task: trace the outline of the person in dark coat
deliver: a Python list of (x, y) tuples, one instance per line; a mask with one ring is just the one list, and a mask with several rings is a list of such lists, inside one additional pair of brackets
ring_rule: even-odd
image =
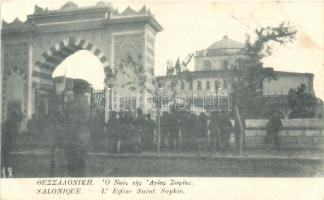
[(168, 118), (168, 126), (169, 132), (170, 146), (171, 150), (175, 150), (178, 149), (179, 145), (179, 123), (176, 114), (175, 108), (173, 107), (172, 106), (171, 113)]
[(130, 112), (120, 112), (119, 125), (119, 132), (118, 130), (119, 137), (118, 146), (117, 148), (119, 152), (125, 152), (130, 150), (131, 147), (132, 149), (131, 145), (135, 146), (136, 149), (137, 147), (137, 136), (136, 139), (135, 145), (133, 141), (132, 141), (134, 137), (134, 125)]
[(138, 135), (137, 135), (133, 133), (137, 133), (136, 132), (134, 124), (134, 121), (132, 117), (131, 112), (125, 112), (125, 131), (126, 135), (125, 141), (127, 146), (127, 150), (129, 150), (129, 148), (133, 151), (140, 151), (140, 141)]
[(145, 147), (143, 145), (143, 141), (142, 141), (145, 134), (144, 133), (144, 129), (146, 120), (144, 115), (143, 114), (142, 110), (139, 107), (137, 110), (137, 117), (134, 123), (136, 136), (137, 138), (137, 148), (139, 148), (139, 150), (145, 149)]
[(113, 111), (111, 115), (111, 117), (108, 121), (106, 127), (106, 129), (108, 133), (108, 137), (110, 141), (112, 152), (115, 153), (117, 152), (118, 132), (119, 134), (118, 125), (117, 112)]
[(221, 142), (220, 149), (221, 151), (225, 151), (229, 149), (229, 142), (231, 134), (234, 130), (233, 126), (231, 122), (228, 114), (224, 112), (222, 112), (218, 121), (220, 134), (220, 144)]
[(67, 128), (67, 132), (65, 140), (64, 148), (67, 160), (67, 164), (68, 172), (71, 177), (79, 177), (86, 176), (86, 167), (85, 158), (89, 148), (90, 144), (90, 132), (88, 128), (89, 126), (90, 110), (90, 106), (86, 96), (84, 94), (87, 89), (89, 85), (86, 81), (78, 79), (73, 81), (73, 90), (74, 96), (71, 101), (67, 102), (66, 109)]
[(64, 143), (65, 135), (68, 134), (65, 128), (66, 126), (66, 122), (63, 113), (62, 113), (57, 110), (49, 114), (49, 122), (47, 126), (47, 130), (50, 132), (52, 137), (53, 137), (53, 141), (51, 149), (51, 155), (50, 172), (50, 176), (53, 177), (56, 175), (57, 171), (56, 172), (56, 167), (59, 166), (64, 165), (60, 156), (59, 152), (64, 149)]
[(14, 110), (9, 113), (9, 115), (2, 128), (1, 139), (1, 169), (4, 167), (12, 167), (13, 161), (12, 162), (12, 157), (10, 154), (14, 149), (14, 139), (18, 136), (20, 124), (22, 120), (22, 116), (20, 112)]
[(196, 140), (197, 140), (196, 135), (196, 127), (198, 124), (198, 118), (195, 114), (191, 113), (190, 112), (189, 118), (187, 123), (188, 125), (188, 134), (187, 132), (188, 138), (188, 142), (187, 142), (191, 149), (194, 145)]
[(209, 149), (211, 150), (215, 150), (219, 151), (221, 146), (220, 132), (219, 121), (218, 113), (216, 112), (212, 112), (211, 114), (211, 118), (209, 126), (210, 134), (210, 140)]
[(208, 129), (207, 122), (207, 117), (204, 113), (200, 113), (200, 115), (198, 117), (196, 128), (196, 132), (197, 148), (199, 149), (200, 146), (204, 146), (203, 147), (207, 146), (207, 133)]
[(118, 131), (116, 133), (116, 137), (117, 143), (116, 148), (116, 152), (121, 152), (123, 148), (124, 149), (125, 149), (127, 136), (127, 125), (125, 113), (125, 112), (120, 111), (122, 112), (119, 112), (119, 116), (117, 124), (118, 128)]
[(169, 116), (167, 112), (163, 112), (163, 114), (161, 118), (160, 124), (161, 128), (161, 147), (167, 149), (168, 147), (168, 133), (169, 135), (168, 120)]
[(192, 139), (194, 125), (195, 121), (194, 120), (189, 112), (185, 112), (181, 119), (182, 121), (182, 125), (181, 129), (183, 145), (182, 144), (183, 149), (189, 150), (187, 149), (192, 148), (190, 144), (191, 144), (193, 137)]
[(266, 145), (270, 143), (271, 143), (275, 146), (272, 146), (278, 150), (280, 149), (280, 143), (279, 132), (283, 127), (280, 117), (280, 116), (278, 111), (274, 111), (268, 122), (267, 127), (267, 133), (266, 137), (265, 142)]
[(147, 114), (147, 118), (145, 124), (145, 128), (144, 132), (145, 134), (143, 138), (143, 145), (145, 150), (153, 150), (154, 144), (154, 139), (156, 135), (156, 124), (154, 120), (152, 119), (151, 118), (151, 114)]

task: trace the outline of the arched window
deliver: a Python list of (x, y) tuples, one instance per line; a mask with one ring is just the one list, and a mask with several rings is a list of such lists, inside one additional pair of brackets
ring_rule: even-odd
[(181, 90), (184, 90), (185, 88), (185, 82), (183, 81), (181, 81)]
[(189, 90), (192, 90), (193, 88), (193, 81), (191, 79), (189, 82)]
[(206, 59), (203, 63), (203, 68), (206, 72), (207, 71), (211, 70), (211, 61), (207, 60)]
[(229, 64), (227, 59), (224, 59), (222, 62), (222, 67), (224, 70), (228, 69), (228, 66)]
[(214, 84), (216, 92), (220, 87), (221, 87), (221, 85), (220, 81), (216, 80), (215, 80)]
[(209, 90), (210, 88), (210, 81), (206, 81), (206, 89)]

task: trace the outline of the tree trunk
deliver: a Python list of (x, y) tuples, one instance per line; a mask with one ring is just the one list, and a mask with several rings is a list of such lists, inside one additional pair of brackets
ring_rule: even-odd
[(157, 152), (160, 153), (161, 139), (161, 131), (160, 116), (160, 109), (158, 106), (157, 115), (157, 132), (158, 136), (157, 141)]
[(234, 106), (235, 118), (237, 119), (236, 121), (238, 122), (239, 134), (239, 144), (238, 151), (239, 155), (242, 155), (244, 143), (244, 127), (243, 123), (239, 109), (238, 105), (236, 102)]

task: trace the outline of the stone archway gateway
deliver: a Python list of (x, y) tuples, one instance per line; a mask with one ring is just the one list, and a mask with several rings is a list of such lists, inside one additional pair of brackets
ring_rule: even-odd
[[(95, 6), (87, 7), (80, 7), (70, 1), (57, 10), (47, 10), (35, 5), (34, 13), (28, 16), (25, 22), (16, 19), (10, 23), (3, 21), (1, 33), (2, 40), (1, 53), (1, 69), (3, 73), (1, 88), (2, 96), (2, 102), (1, 106), (3, 117), (6, 118), (8, 107), (13, 101), (18, 104), (26, 119), (30, 118), (35, 111), (35, 89), (47, 89), (51, 83), (52, 79), (52, 72), (65, 58), (79, 50), (89, 50), (100, 60), (103, 65), (106, 76), (105, 84), (111, 86), (111, 79), (118, 83), (118, 76), (114, 76), (114, 72), (118, 69), (119, 64), (130, 57), (143, 67), (146, 82), (144, 91), (140, 99), (144, 100), (154, 92), (154, 46), (156, 33), (163, 29), (150, 12), (145, 6), (137, 12), (128, 6), (122, 13), (114, 9), (108, 4), (99, 1)], [(117, 95), (118, 101), (118, 91), (126, 91), (117, 84), (113, 88), (113, 95)], [(10, 93), (21, 93), (23, 87), (23, 94), (14, 97), (16, 99), (10, 99), (12, 95), (6, 95), (10, 89)], [(9, 81), (11, 76), (21, 76), (20, 81)], [(118, 102), (114, 102), (111, 107), (118, 109)]]
[(52, 78), (52, 74), (55, 69), (63, 60), (76, 52), (80, 50), (87, 50), (91, 52), (99, 59), (103, 66), (105, 72), (108, 72), (110, 68), (107, 57), (103, 55), (102, 51), (99, 49), (91, 42), (81, 38), (69, 37), (52, 46), (47, 50), (43, 53), (41, 55), (36, 61), (33, 67), (32, 78), (33, 76), (32, 83), (33, 87), (43, 88), (44, 87), (46, 88)]

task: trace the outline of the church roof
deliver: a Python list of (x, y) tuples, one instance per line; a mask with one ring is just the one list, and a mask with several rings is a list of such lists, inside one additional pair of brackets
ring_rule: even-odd
[(62, 10), (71, 10), (78, 9), (78, 5), (71, 1), (70, 1), (66, 3), (59, 9)]
[(220, 40), (214, 43), (206, 49), (209, 49), (207, 50), (216, 49), (231, 49), (236, 48), (234, 49), (240, 48), (244, 48), (244, 43), (241, 43), (228, 38), (226, 35), (224, 36), (223, 36), (222, 40)]
[[(198, 78), (217, 77), (226, 77), (231, 76), (233, 75), (233, 71), (229, 70), (214, 70), (212, 71), (185, 71), (173, 76), (178, 76), (179, 78), (189, 76), (193, 76), (194, 78)], [(306, 77), (313, 78), (314, 74), (310, 73), (295, 72), (283, 71), (279, 71), (275, 70), (273, 71), (276, 77), (277, 76), (283, 76), (302, 77)], [(167, 80), (171, 78), (171, 76), (163, 75), (165, 76), (158, 76), (157, 79), (160, 80)]]

